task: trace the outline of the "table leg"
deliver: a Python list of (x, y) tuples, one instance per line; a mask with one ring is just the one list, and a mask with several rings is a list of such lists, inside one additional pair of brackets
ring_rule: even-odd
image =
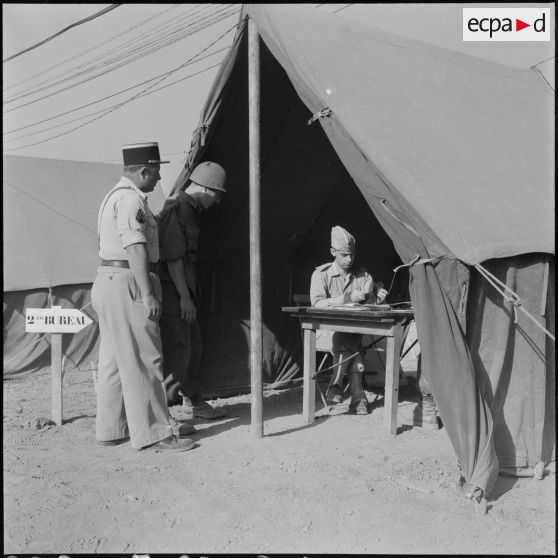
[(395, 326), (393, 336), (387, 337), (386, 360), (385, 383), (384, 416), (384, 423), (391, 434), (395, 435), (397, 430), (397, 413), (398, 401), (399, 379), (399, 353), (401, 341), (401, 333), (400, 328)]
[(316, 366), (316, 331), (311, 329), (304, 329), (304, 343), (303, 398), (303, 421), (309, 424), (314, 421), (315, 409), (315, 380), (311, 378), (315, 372)]

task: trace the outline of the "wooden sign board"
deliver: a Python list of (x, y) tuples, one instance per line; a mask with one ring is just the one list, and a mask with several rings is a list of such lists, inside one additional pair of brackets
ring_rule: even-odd
[(76, 309), (64, 309), (59, 306), (53, 306), (50, 308), (26, 308), (25, 332), (32, 332), (55, 333), (75, 333), (88, 326), (93, 322), (87, 315)]
[(63, 376), (62, 343), (62, 333), (76, 333), (94, 322), (79, 310), (75, 309), (64, 309), (60, 306), (53, 306), (49, 308), (26, 308), (25, 332), (51, 333), (51, 367), (52, 401), (52, 419), (58, 426), (63, 424), (63, 389), (62, 380)]

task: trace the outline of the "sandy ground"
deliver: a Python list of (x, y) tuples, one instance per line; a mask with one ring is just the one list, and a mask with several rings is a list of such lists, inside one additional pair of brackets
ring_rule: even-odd
[[(94, 438), (95, 398), (92, 377), (88, 372), (68, 372), (64, 379), (64, 423), (61, 427), (50, 425), (50, 377), (48, 373), (4, 382), (4, 553), (262, 553), (555, 554), (555, 476), (552, 472), (543, 479), (501, 477), (487, 515), (476, 514), (474, 503), (464, 498), (457, 485), (458, 473), (455, 456), (445, 430), (429, 431), (400, 423), (397, 437), (389, 436), (383, 425), (382, 389), (368, 394), (375, 401), (371, 415), (323, 414), (313, 425), (302, 424), (302, 389), (266, 393), (264, 401), (265, 438), (257, 440), (251, 432), (249, 396), (238, 396), (213, 402), (228, 409), (228, 418), (215, 422), (203, 421), (196, 423), (198, 448), (176, 455), (132, 450), (129, 443), (108, 449), (96, 445)], [(417, 398), (412, 388), (401, 388), (399, 410), (412, 408)], [(180, 419), (177, 407), (171, 413)]]

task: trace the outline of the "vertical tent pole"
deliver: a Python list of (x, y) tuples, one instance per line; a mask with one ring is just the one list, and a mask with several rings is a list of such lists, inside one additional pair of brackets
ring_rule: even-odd
[(259, 34), (253, 21), (248, 19), (248, 85), (249, 107), (249, 181), (250, 203), (250, 309), (251, 355), (250, 359), (251, 371), (251, 427), (253, 435), (257, 438), (263, 438), (263, 420), (262, 347), (261, 264), (260, 234), (261, 230), (260, 223), (260, 73)]

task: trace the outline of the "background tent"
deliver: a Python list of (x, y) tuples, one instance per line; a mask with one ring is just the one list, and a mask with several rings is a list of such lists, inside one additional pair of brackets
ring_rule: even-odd
[[(97, 212), (104, 196), (121, 177), (122, 165), (71, 161), (4, 155), (3, 160), (4, 336), (4, 377), (12, 377), (50, 366), (49, 336), (38, 333), (25, 333), (25, 308), (49, 307), (53, 304), (82, 309), (95, 319), (95, 314), (90, 305), (90, 290), (98, 264), (97, 231)], [(76, 334), (63, 336), (67, 368), (97, 367), (98, 329), (95, 323)], [(149, 196), (158, 210), (162, 205), (163, 195), (160, 188)]]
[[(328, 260), (330, 226), (343, 225), (355, 235), (360, 259), (376, 278), (390, 286), (396, 264), (408, 264), (408, 285), (416, 316), (424, 373), (428, 376), (438, 408), (467, 482), (489, 493), (499, 469), (529, 468), (554, 457), (554, 345), (545, 334), (544, 327), (554, 331), (553, 91), (538, 72), (511, 68), (408, 39), (301, 6), (248, 5), (242, 15), (253, 19), (261, 37), (261, 130), (263, 309), (264, 372), (269, 383), (284, 381), (298, 372), (300, 336), (297, 322), (281, 313), (281, 307), (292, 304), (292, 294), (307, 292), (312, 267)], [(216, 160), (227, 169), (230, 194), (217, 210), (205, 217), (199, 255), (200, 282), (205, 293), (200, 315), (206, 345), (204, 369), (210, 388), (245, 389), (249, 384), (249, 284), (247, 36), (245, 24), (240, 28), (206, 101), (185, 167), (174, 186), (182, 188), (195, 164), (203, 159)], [(514, 306), (478, 274), (489, 271), (521, 297)], [(544, 326), (539, 328), (522, 310), (526, 310)]]

